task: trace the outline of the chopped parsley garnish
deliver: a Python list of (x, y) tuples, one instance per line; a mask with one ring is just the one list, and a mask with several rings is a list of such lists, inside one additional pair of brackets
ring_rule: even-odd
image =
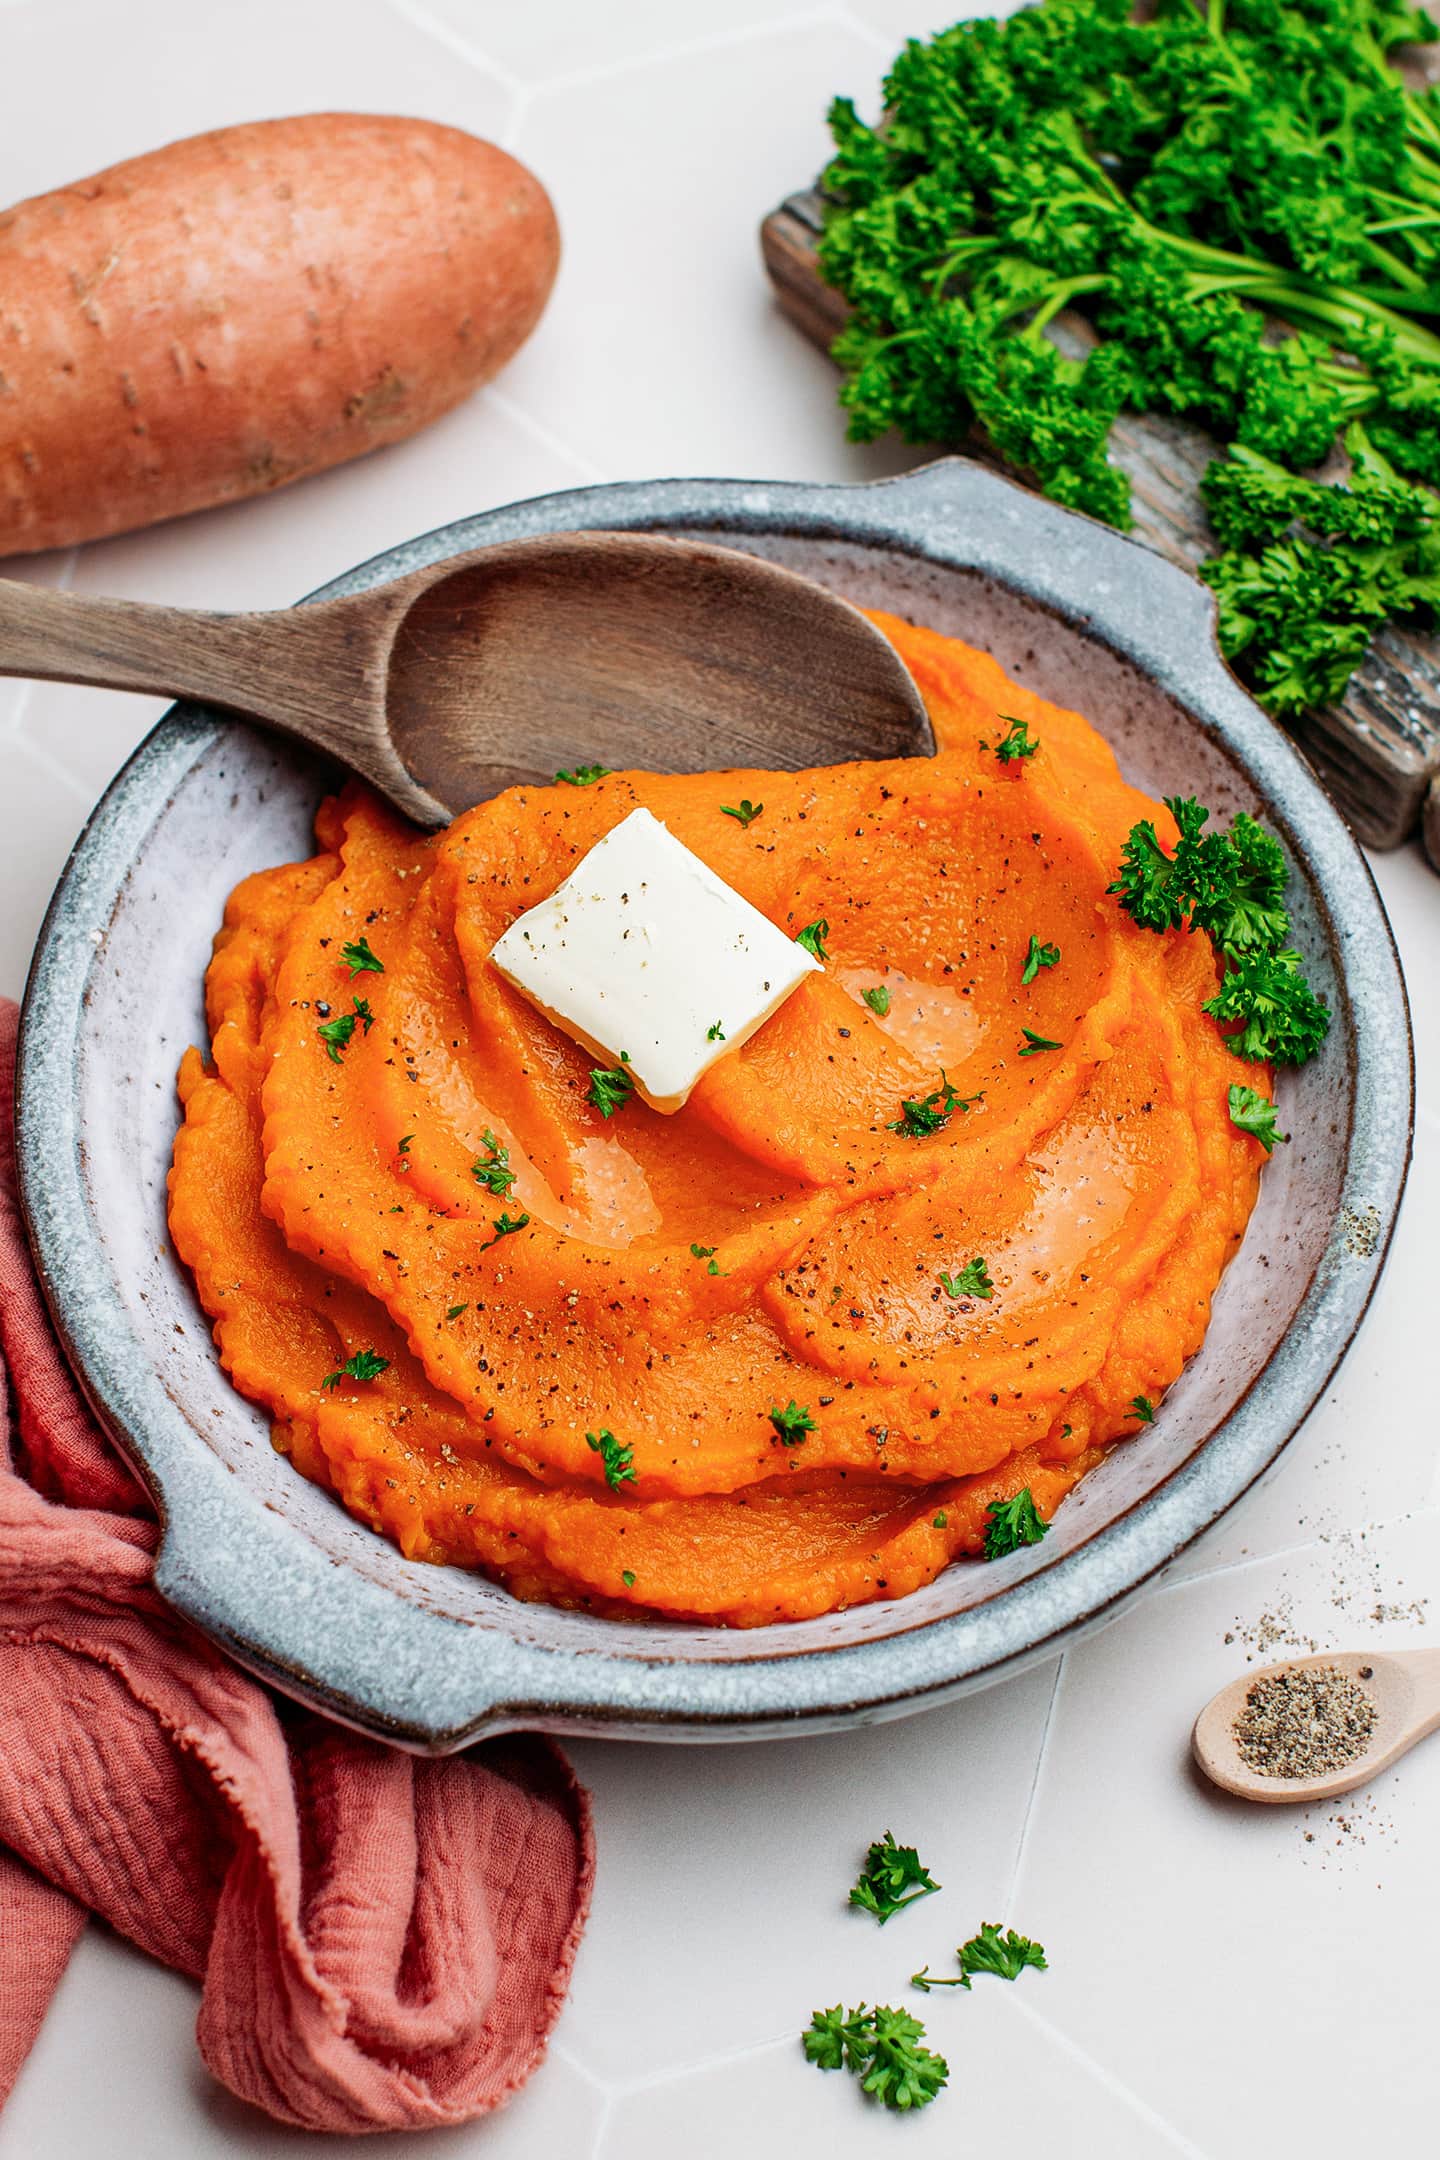
[(880, 1840), (871, 1844), (858, 1880), (849, 1893), (849, 1903), (870, 1912), (882, 1926), (896, 1912), (941, 1888), (919, 1859), (916, 1848), (897, 1845), (888, 1829)]
[(1143, 1395), (1136, 1395), (1127, 1407), (1130, 1412), (1140, 1423), (1148, 1425), (1155, 1423), (1155, 1410), (1149, 1399)]
[(888, 1122), (886, 1129), (911, 1138), (927, 1137), (943, 1128), (956, 1109), (966, 1112), (983, 1098), (983, 1090), (972, 1098), (961, 1097), (949, 1081), (942, 1067), (940, 1087), (922, 1099), (902, 1099), (901, 1114), (897, 1120)]
[(1048, 1526), (1037, 1510), (1030, 1489), (1027, 1485), (1010, 1499), (990, 1503), (987, 1509), (988, 1520), (984, 1540), (984, 1556), (987, 1561), (995, 1560), (1040, 1542), (1046, 1534)]
[(805, 1437), (819, 1429), (806, 1407), (798, 1405), (792, 1397), (786, 1407), (773, 1406), (767, 1415), (783, 1446), (789, 1447), (799, 1444)]
[(1257, 1091), (1243, 1084), (1233, 1083), (1228, 1089), (1228, 1105), (1230, 1120), (1235, 1127), (1250, 1134), (1260, 1141), (1268, 1155), (1277, 1142), (1288, 1142), (1290, 1136), (1279, 1132), (1277, 1127), (1278, 1113), (1276, 1105)]
[(452, 1322), (462, 1315), (468, 1308), (468, 1301), (454, 1304), (448, 1308), (446, 1315), (447, 1322)]
[(384, 965), (370, 947), (367, 939), (363, 935), (358, 941), (347, 943), (342, 947), (341, 961), (349, 969), (352, 982), (359, 973), (366, 972), (384, 973)]
[(889, 1013), (891, 1002), (891, 994), (889, 988), (883, 983), (861, 991), (862, 1000), (878, 1017), (885, 1017)]
[(976, 1255), (958, 1273), (951, 1275), (942, 1271), (939, 1276), (940, 1285), (949, 1297), (957, 1300), (967, 1296), (989, 1301), (994, 1295), (994, 1287), (985, 1258)]
[(1117, 877), (1109, 888), (1140, 927), (1160, 931), (1187, 926), (1205, 931), (1227, 967), (1218, 993), (1201, 1007), (1223, 1026), (1238, 1028), (1226, 1038), (1234, 1053), (1253, 1062), (1302, 1063), (1318, 1050), (1328, 1031), (1331, 1014), (1301, 973), (1301, 955), (1287, 944), (1291, 923), (1283, 901), (1289, 866), (1279, 842), (1253, 819), (1240, 812), (1226, 834), (1204, 832), (1211, 813), (1193, 798), (1165, 798), (1180, 833), (1173, 854), (1165, 852), (1149, 819), (1136, 824), (1127, 839)]
[(927, 1993), (934, 1988), (956, 1986), (969, 1990), (974, 1976), (984, 1972), (1012, 1982), (1028, 1967), (1040, 1970), (1049, 1969), (1043, 1946), (1009, 1928), (1002, 1934), (998, 1923), (984, 1923), (978, 1934), (956, 1950), (961, 1972), (955, 1979), (932, 1978), (927, 1966), (911, 1976), (912, 1985)]
[(1038, 739), (1030, 737), (1026, 722), (1002, 715), (1007, 732), (998, 744), (993, 746), (997, 761), (1003, 764), (1033, 757), (1040, 746)]
[(480, 1186), (496, 1197), (506, 1198), (519, 1173), (509, 1167), (509, 1150), (501, 1144), (491, 1129), (487, 1128), (482, 1133), (481, 1139), (485, 1154), (471, 1164), (471, 1175)]
[(610, 1069), (591, 1069), (588, 1101), (607, 1119), (629, 1102), (634, 1092), (634, 1080), (622, 1064)]
[(720, 1276), (725, 1272), (720, 1270), (714, 1256), (719, 1249), (715, 1247), (706, 1247), (693, 1241), (690, 1246), (690, 1251), (693, 1257), (706, 1260), (708, 1264), (707, 1272), (713, 1276)]
[(949, 1518), (947, 1511), (941, 1510), (932, 1518), (932, 1528), (941, 1529), (948, 1527)]
[(611, 1489), (618, 1490), (625, 1482), (638, 1482), (633, 1467), (633, 1452), (631, 1446), (620, 1443), (609, 1428), (601, 1428), (598, 1434), (587, 1431), (585, 1437), (590, 1450), (601, 1455), (605, 1481)]
[(325, 1044), (328, 1057), (337, 1064), (342, 1063), (342, 1053), (353, 1037), (357, 1023), (363, 1024), (364, 1033), (368, 1034), (375, 1021), (367, 999), (352, 997), (352, 1012), (335, 1017), (318, 1025), (317, 1032)]
[(403, 1158), (407, 1156), (415, 1135), (412, 1133), (401, 1137), (397, 1143), (397, 1154)]
[(925, 2025), (905, 2012), (877, 2004), (873, 2010), (863, 2003), (846, 2014), (841, 2005), (815, 2012), (802, 2040), (807, 2059), (825, 2072), (845, 2068), (858, 2078), (863, 2090), (893, 2110), (906, 2111), (929, 2104), (948, 2081), (948, 2067), (943, 2057), (923, 2045)]
[(482, 1251), (489, 1249), (506, 1237), (517, 1233), (527, 1227), (531, 1219), (527, 1211), (513, 1218), (506, 1212), (502, 1212), (500, 1216), (493, 1219), (492, 1226), (495, 1234), (478, 1249)]
[(373, 1380), (389, 1368), (390, 1361), (369, 1349), (356, 1352), (321, 1381), (322, 1389), (333, 1390), (344, 1377), (365, 1383)]
[(760, 816), (765, 808), (763, 803), (753, 803), (743, 797), (738, 806), (722, 806), (722, 814), (729, 816), (738, 821), (745, 829)]
[(588, 786), (603, 777), (609, 776), (611, 770), (600, 764), (578, 766), (575, 770), (561, 769), (557, 770), (554, 777), (556, 783), (580, 787)]
[(635, 1574), (631, 1569), (622, 1570), (621, 1580), (623, 1585), (627, 1588), (633, 1587), (636, 1579)]
[(726, 1040), (722, 1022), (718, 1020), (707, 1029), (707, 1041), (712, 1042), (718, 1041), (722, 1042)]
[(828, 921), (822, 918), (808, 924), (796, 935), (795, 942), (823, 963), (828, 961), (829, 955), (824, 942), (830, 933)]
[(1028, 985), (1034, 981), (1041, 969), (1050, 969), (1059, 963), (1061, 956), (1059, 947), (1052, 943), (1043, 943), (1032, 933), (1029, 938), (1029, 945), (1022, 972), (1022, 985)]
[(1063, 1045), (1056, 1041), (1045, 1038), (1027, 1028), (1022, 1028), (1021, 1032), (1026, 1040), (1018, 1053), (1022, 1058), (1061, 1049)]

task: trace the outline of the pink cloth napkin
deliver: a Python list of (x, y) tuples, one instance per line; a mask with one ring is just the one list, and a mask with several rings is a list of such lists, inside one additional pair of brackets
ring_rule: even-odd
[(10, 1115), (17, 1009), (0, 1000), (0, 2102), (9, 2092), (90, 1910), (152, 1955), (201, 1981), (197, 2040), (209, 2069), (235, 2093), (288, 2123), (337, 2132), (440, 2126), (484, 2114), (517, 2088), (537, 2065), (564, 1995), (591, 1893), (593, 1854), (587, 1800), (556, 1749), (525, 1738), (445, 1761), (413, 1760), (277, 1702), (172, 1613), (150, 1583), (158, 1532), (148, 1500), (88, 1413), (49, 1328), (18, 1218)]

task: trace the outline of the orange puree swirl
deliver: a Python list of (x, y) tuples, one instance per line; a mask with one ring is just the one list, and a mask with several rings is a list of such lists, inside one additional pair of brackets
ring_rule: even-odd
[[(232, 896), (206, 983), (212, 1056), (185, 1055), (169, 1217), (235, 1385), (271, 1414), (276, 1446), (411, 1556), (482, 1568), (525, 1598), (754, 1625), (909, 1592), (982, 1543), (989, 1504), (1028, 1485), (1043, 1516), (1110, 1444), (1135, 1433), (1134, 1397), (1158, 1398), (1201, 1344), (1215, 1285), (1249, 1218), (1264, 1152), (1227, 1117), (1229, 1083), (1267, 1084), (1199, 1010), (1218, 982), (1207, 939), (1138, 930), (1106, 893), (1130, 826), (1145, 815), (1173, 840), (1168, 813), (1128, 785), (1091, 725), (1010, 683), (993, 660), (952, 640), (880, 617), (926, 694), (940, 747), (935, 758), (784, 774), (611, 775), (590, 786), (519, 788), (422, 837), (357, 785), (320, 809), (314, 859), (252, 876)], [(638, 804), (789, 933), (823, 917), (830, 961), (749, 1042), (717, 1063), (673, 1117), (633, 1099), (607, 1121), (588, 1102), (591, 1059), (503, 981), (487, 959), (496, 938)], [(942, 1128), (919, 1139), (896, 1129), (903, 1102), (941, 1089), (941, 1072), (959, 1100)], [(1025, 720), (1038, 753), (1001, 764), (1002, 716)], [(389, 1362), (376, 1378), (323, 1383), (362, 1349)], [(471, 1172), (499, 1148), (516, 1177), (500, 1196)], [(794, 1402), (815, 1427), (790, 1445), (769, 1414)], [(950, 1293), (974, 1258), (985, 1260), (992, 1297)], [(600, 1431), (612, 1433), (633, 1474), (610, 1486)], [(333, 1058), (318, 1028), (367, 1007)], [(383, 969), (351, 975), (342, 950), (363, 938)], [(1023, 984), (1032, 934), (1062, 956)], [(748, 827), (721, 812), (744, 795), (765, 807)]]

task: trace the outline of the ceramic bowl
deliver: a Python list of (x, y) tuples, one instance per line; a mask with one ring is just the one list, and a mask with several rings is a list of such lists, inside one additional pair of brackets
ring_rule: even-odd
[(1064, 1503), (1044, 1544), (996, 1564), (961, 1563), (909, 1598), (754, 1631), (614, 1621), (520, 1603), (472, 1573), (409, 1563), (272, 1451), (264, 1417), (230, 1388), (165, 1227), (165, 1178), (176, 1119), (174, 1072), (185, 1045), (203, 1041), (202, 977), (226, 896), (243, 874), (308, 852), (313, 805), (330, 776), (304, 752), (207, 709), (174, 707), (99, 804), (55, 892), (27, 994), (20, 1063), (19, 1144), (29, 1229), (57, 1328), (96, 1408), (151, 1488), (165, 1522), (156, 1580), (177, 1609), (263, 1678), (355, 1726), (416, 1749), (442, 1751), (514, 1726), (671, 1739), (746, 1737), (901, 1714), (997, 1680), (1107, 1616), (1242, 1494), (1273, 1460), (1322, 1392), (1374, 1292), (1406, 1175), (1413, 1076), (1405, 993), (1386, 919), (1362, 856), (1306, 765), (1221, 664), (1204, 589), (1149, 552), (958, 459), (862, 488), (677, 481), (582, 490), (514, 506), (425, 535), (351, 572), (318, 597), (355, 591), (470, 547), (568, 528), (633, 528), (700, 536), (780, 560), (836, 589), (988, 648), (1015, 678), (1090, 715), (1139, 786), (1262, 814), (1290, 849), (1297, 934), (1336, 1018), (1324, 1053), (1280, 1086), (1289, 1146), (1276, 1151), (1244, 1243), (1220, 1284), (1208, 1338), (1147, 1431), (1113, 1451)]

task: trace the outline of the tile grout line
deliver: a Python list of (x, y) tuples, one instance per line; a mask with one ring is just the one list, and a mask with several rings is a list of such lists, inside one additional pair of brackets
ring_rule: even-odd
[(1068, 1656), (1068, 1652), (1062, 1652), (1057, 1661), (1053, 1683), (1038, 1746), (1030, 1785), (1015, 1850), (1005, 1902), (1008, 1911), (1013, 1908), (1022, 1873), (1030, 1829), (1048, 1751)]
[(1278, 1560), (1292, 1559), (1302, 1554), (1318, 1551), (1342, 1536), (1357, 1538), (1362, 1534), (1381, 1534), (1398, 1528), (1411, 1521), (1422, 1520), (1440, 1511), (1440, 1504), (1428, 1501), (1392, 1517), (1368, 1520), (1352, 1528), (1318, 1534), (1313, 1538), (1183, 1575), (1168, 1576), (1143, 1593), (1146, 1597), (1158, 1597), (1176, 1592), (1194, 1584), (1212, 1582), (1225, 1576), (1261, 1567)]
[(481, 394), (504, 416), (531, 436), (534, 441), (553, 455), (574, 466), (576, 470), (590, 485), (605, 485), (612, 477), (592, 461), (569, 446), (508, 395), (492, 383), (484, 386)]
[(411, 27), (430, 37), (474, 68), (490, 75), (500, 88), (516, 103), (528, 98), (530, 86), (451, 26), (430, 13), (420, 0), (389, 0), (389, 4), (396, 14)]
[(613, 2102), (619, 2102), (639, 2093), (657, 2090), (671, 2083), (718, 2069), (729, 2069), (754, 2057), (792, 2045), (799, 2045), (800, 2033), (794, 2032), (774, 2035), (730, 2051), (672, 2064), (663, 2069), (610, 2086), (600, 2085), (596, 2075), (580, 2061), (575, 2066)]
[(559, 94), (616, 80), (628, 74), (647, 71), (693, 57), (729, 51), (799, 30), (824, 26), (836, 19), (828, 7), (809, 7), (770, 20), (713, 32), (671, 46), (642, 51), (622, 60), (603, 61), (556, 76), (543, 78), (530, 86), (537, 97)]
[(1010, 2011), (1028, 2020), (1049, 2042), (1085, 2069), (1100, 2087), (1126, 2106), (1152, 2129), (1164, 2137), (1184, 2160), (1210, 2160), (1210, 2156), (1174, 2126), (1140, 2095), (1126, 2085), (1103, 2063), (1092, 2056), (1068, 2035), (1031, 2007), (1017, 1992), (1007, 2000)]

